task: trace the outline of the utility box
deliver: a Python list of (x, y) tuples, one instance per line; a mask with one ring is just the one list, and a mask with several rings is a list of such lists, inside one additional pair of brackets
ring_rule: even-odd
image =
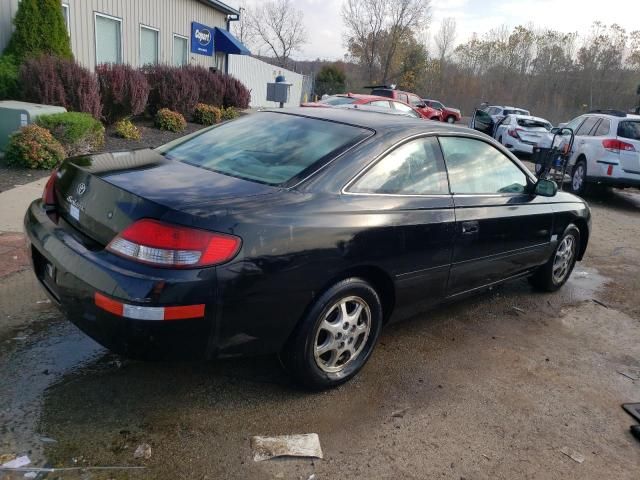
[(267, 101), (271, 101), (280, 103), (281, 109), (285, 103), (289, 102), (290, 95), (291, 83), (287, 83), (285, 77), (279, 74), (276, 78), (274, 83), (267, 83)]
[(0, 101), (0, 152), (5, 151), (10, 135), (24, 126), (33, 123), (38, 116), (48, 114), (67, 112), (64, 107), (37, 104), (15, 101)]

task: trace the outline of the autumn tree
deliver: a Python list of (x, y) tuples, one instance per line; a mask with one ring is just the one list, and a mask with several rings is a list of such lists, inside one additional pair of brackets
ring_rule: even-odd
[(332, 94), (343, 93), (345, 90), (346, 76), (344, 69), (336, 63), (330, 65), (326, 65), (322, 67), (316, 76), (316, 83), (315, 90), (316, 94), (321, 96), (325, 94), (334, 95)]

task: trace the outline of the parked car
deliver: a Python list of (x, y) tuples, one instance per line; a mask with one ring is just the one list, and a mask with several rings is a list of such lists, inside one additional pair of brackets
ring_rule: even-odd
[(511, 114), (499, 121), (494, 128), (493, 135), (500, 143), (507, 147), (511, 152), (522, 154), (532, 154), (534, 148), (543, 137), (551, 131), (552, 127), (551, 123), (543, 118), (521, 115), (515, 115)]
[(423, 99), (423, 102), (428, 106), (434, 109), (441, 111), (441, 120), (450, 123), (455, 123), (461, 120), (462, 115), (460, 110), (455, 108), (447, 107), (443, 104), (437, 100)]
[(306, 102), (301, 104), (302, 107), (332, 107), (350, 105), (367, 105), (373, 107), (387, 109), (392, 109), (419, 118), (430, 119), (422, 111), (398, 100), (391, 99), (384, 97), (373, 95), (357, 94), (349, 93), (347, 94), (341, 94), (330, 96), (317, 102)]
[(31, 203), (24, 220), (35, 274), (50, 297), (81, 330), (108, 348), (125, 355), (206, 358), (278, 353), (288, 372), (300, 383), (315, 390), (334, 386), (353, 378), (369, 359), (384, 325), (444, 300), (457, 299), (508, 280), (527, 276), (535, 287), (548, 291), (560, 289), (586, 251), (590, 228), (590, 210), (584, 202), (545, 179), (538, 180), (511, 153), (494, 140), (468, 129), (355, 109), (334, 108), (296, 109), (259, 112), (191, 134), (154, 150), (96, 154), (66, 160), (48, 180), (42, 198)]
[(374, 112), (382, 114), (403, 116), (408, 118), (417, 119), (422, 119), (422, 116), (418, 112), (411, 108), (407, 111), (403, 111), (398, 109), (386, 107), (373, 106), (368, 104), (353, 104), (349, 105), (341, 105), (333, 108), (354, 109), (362, 111)]
[(620, 188), (635, 187), (640, 187), (640, 116), (613, 110), (599, 110), (577, 117), (564, 126), (573, 130), (575, 134), (575, 140), (572, 155), (569, 161), (569, 166), (571, 173), (571, 188), (574, 193), (582, 195), (591, 184), (602, 184)]
[(400, 90), (387, 86), (373, 86), (365, 88), (372, 88), (371, 94), (392, 99), (397, 100), (410, 105), (421, 113), (423, 117), (431, 120), (442, 121), (442, 112), (427, 105), (418, 95), (408, 92)]
[(528, 110), (520, 108), (507, 106), (488, 106), (484, 108), (484, 111), (488, 113), (496, 123), (508, 115), (514, 114), (519, 115), (530, 116), (531, 114)]

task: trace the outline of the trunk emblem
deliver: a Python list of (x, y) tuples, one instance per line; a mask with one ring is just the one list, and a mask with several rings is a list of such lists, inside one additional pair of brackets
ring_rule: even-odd
[(85, 183), (80, 183), (77, 187), (76, 191), (79, 196), (83, 195), (86, 191), (86, 187)]

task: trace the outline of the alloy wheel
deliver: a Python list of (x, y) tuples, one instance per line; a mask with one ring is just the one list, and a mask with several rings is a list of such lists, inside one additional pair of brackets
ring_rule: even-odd
[(366, 344), (371, 331), (371, 311), (368, 304), (361, 297), (351, 296), (340, 299), (328, 309), (316, 332), (314, 347), (314, 356), (317, 366), (322, 370), (329, 373), (341, 372), (361, 354)]
[(554, 259), (552, 272), (554, 283), (559, 284), (563, 282), (570, 271), (573, 259), (575, 255), (576, 245), (575, 237), (572, 235), (567, 235), (561, 242), (556, 251)]
[(584, 183), (585, 169), (584, 164), (580, 162), (577, 166), (574, 171), (572, 179), (572, 188), (574, 192), (579, 192), (582, 188)]

